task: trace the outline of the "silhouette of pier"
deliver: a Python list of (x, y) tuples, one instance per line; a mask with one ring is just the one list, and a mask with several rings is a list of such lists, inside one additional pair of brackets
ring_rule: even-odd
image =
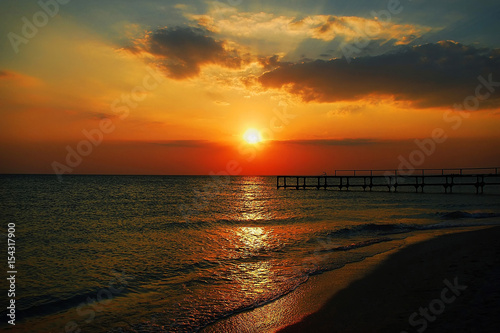
[(396, 192), (400, 189), (408, 188), (423, 193), (426, 188), (440, 188), (444, 189), (444, 193), (453, 193), (454, 188), (475, 188), (476, 194), (483, 194), (485, 186), (500, 186), (500, 180), (499, 167), (492, 167), (490, 168), (469, 168), (447, 169), (426, 169), (404, 170), (336, 170), (333, 175), (307, 176), (277, 176), (277, 189), (336, 189), (338, 190), (363, 189), (363, 191), (384, 190), (392, 192)]

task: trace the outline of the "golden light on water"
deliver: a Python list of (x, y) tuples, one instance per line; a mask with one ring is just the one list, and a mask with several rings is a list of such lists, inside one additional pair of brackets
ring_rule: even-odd
[[(240, 288), (245, 294), (252, 295), (263, 293), (271, 286), (272, 267), (270, 263), (266, 261), (259, 261), (257, 262), (242, 262), (237, 265), (237, 276), (239, 276)], [(263, 228), (257, 227), (241, 227), (236, 230), (236, 237), (238, 238), (240, 245), (246, 253), (256, 254), (269, 247), (267, 240), (269, 235)]]
[(271, 212), (272, 210), (268, 202), (262, 199), (266, 192), (263, 186), (261, 178), (256, 177), (249, 180), (250, 181), (242, 186), (241, 199), (240, 204), (243, 206), (241, 211), (237, 217), (237, 219), (250, 221), (265, 220), (271, 218)]
[(248, 250), (252, 251), (258, 251), (263, 248), (267, 246), (266, 240), (268, 236), (264, 229), (259, 227), (239, 227), (236, 233), (240, 240)]

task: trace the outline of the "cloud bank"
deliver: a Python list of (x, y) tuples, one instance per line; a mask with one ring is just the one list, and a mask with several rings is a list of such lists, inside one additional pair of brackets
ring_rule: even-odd
[[(443, 41), (437, 43), (403, 48), (399, 51), (378, 56), (355, 58), (349, 63), (344, 59), (336, 59), (328, 61), (320, 60), (295, 64), (284, 63), (260, 76), (259, 81), (265, 88), (282, 88), (293, 94), (300, 96), (304, 101), (325, 103), (343, 101), (352, 101), (371, 96), (389, 96), (397, 100), (405, 100), (417, 107), (438, 107), (460, 102), (469, 95), (473, 95), (478, 84), (478, 75), (487, 78), (491, 74), (493, 81), (500, 81), (500, 49), (481, 49), (463, 45), (452, 41)], [(492, 107), (500, 105), (500, 94), (492, 94), (485, 105)]]

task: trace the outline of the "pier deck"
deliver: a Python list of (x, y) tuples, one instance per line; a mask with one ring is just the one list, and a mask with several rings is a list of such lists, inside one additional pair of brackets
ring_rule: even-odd
[(477, 194), (483, 194), (485, 186), (500, 186), (500, 180), (499, 167), (491, 168), (470, 168), (448, 169), (416, 169), (411, 172), (398, 170), (336, 170), (333, 175), (309, 176), (277, 176), (277, 189), (329, 189), (348, 190), (355, 188), (371, 191), (375, 189), (382, 189), (395, 192), (402, 188), (407, 188), (414, 189), (416, 193), (423, 192), (425, 188), (436, 187), (444, 189), (444, 193), (453, 193), (454, 187), (471, 187), (475, 188)]

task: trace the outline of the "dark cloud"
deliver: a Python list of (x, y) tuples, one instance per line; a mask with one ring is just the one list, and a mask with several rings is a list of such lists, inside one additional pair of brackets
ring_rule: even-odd
[[(292, 64), (280, 64), (279, 67), (262, 75), (259, 80), (264, 87), (273, 88), (283, 88), (294, 94), (301, 96), (304, 101), (329, 102), (356, 100), (371, 95), (393, 96), (397, 100), (408, 100), (418, 107), (446, 106), (463, 101), (467, 96), (474, 95), (480, 74), (487, 79), (491, 73), (494, 82), (500, 82), (500, 50), (480, 49), (451, 41), (443, 41), (438, 43), (409, 47), (402, 47), (399, 51), (372, 57), (355, 58), (349, 63), (344, 59), (336, 59), (328, 61), (318, 60), (309, 62)], [(486, 101), (481, 102), (481, 107), (491, 107), (500, 105), (500, 90), (498, 86), (495, 93)], [(484, 88), (481, 93), (488, 93)]]
[(261, 57), (259, 60), (260, 64), (266, 69), (273, 69), (281, 65), (280, 58), (278, 55), (272, 55), (274, 56), (266, 57)]
[[(333, 27), (333, 26), (337, 24), (339, 24), (339, 20), (333, 16), (330, 16), (325, 24), (317, 28), (317, 32), (320, 34), (325, 34), (331, 31)], [(342, 24), (341, 22), (340, 24)]]
[(385, 141), (373, 139), (365, 139), (359, 138), (357, 139), (328, 139), (306, 140), (296, 140), (276, 141), (272, 141), (277, 144), (294, 145), (299, 145), (320, 146), (363, 146), (377, 144), (386, 143), (390, 141)]
[[(380, 140), (368, 138), (355, 138), (351, 139), (347, 138), (348, 139), (323, 139), (301, 140), (276, 140), (271, 142), (272, 144), (281, 145), (318, 146), (361, 146), (387, 144), (394, 142), (389, 140)], [(162, 141), (150, 142), (150, 144), (174, 148), (214, 148), (223, 146), (222, 144), (206, 140), (169, 140), (167, 141)]]
[(17, 74), (17, 73), (10, 71), (4, 70), (0, 70), (0, 78), (11, 78), (16, 76)]
[(158, 145), (167, 147), (186, 148), (200, 148), (213, 147), (218, 145), (214, 143), (207, 140), (171, 140), (169, 141), (154, 142), (151, 144)]
[(81, 117), (90, 119), (94, 120), (113, 119), (118, 118), (118, 116), (114, 114), (110, 114), (102, 112), (94, 112), (88, 111), (90, 112), (84, 112), (80, 114)]
[(243, 62), (243, 60), (236, 50), (229, 49), (223, 41), (218, 41), (211, 37), (209, 32), (203, 29), (188, 27), (176, 27), (172, 28), (162, 28), (154, 31), (147, 35), (142, 45), (137, 45), (128, 49), (134, 52), (144, 51), (153, 55), (156, 61), (168, 72), (169, 76), (175, 79), (183, 79), (193, 77), (199, 74), (201, 66), (205, 64), (215, 64), (230, 68), (240, 68)]

